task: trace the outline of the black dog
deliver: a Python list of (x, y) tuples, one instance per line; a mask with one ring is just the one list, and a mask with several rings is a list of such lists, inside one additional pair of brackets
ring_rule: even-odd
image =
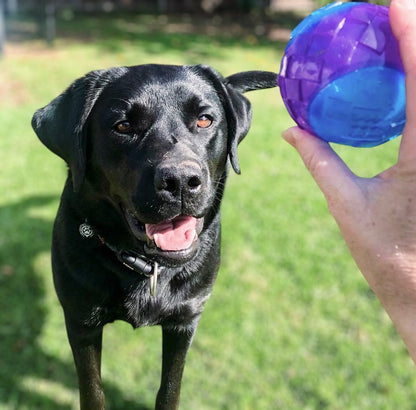
[(101, 384), (100, 369), (103, 325), (116, 320), (125, 320), (134, 327), (161, 325), (163, 332), (163, 356), (161, 384), (156, 401), (156, 409), (174, 409), (178, 407), (181, 381), (185, 359), (206, 300), (210, 295), (220, 262), (220, 206), (227, 174), (227, 157), (238, 174), (237, 146), (249, 130), (251, 118), (250, 104), (241, 92), (277, 86), (277, 74), (267, 72), (248, 72), (236, 74), (225, 79), (207, 66), (178, 66), (144, 65), (92, 72), (74, 82), (65, 92), (34, 114), (32, 124), (41, 141), (69, 164), (69, 172), (54, 227), (52, 249), (52, 261), (56, 291), (64, 310), (68, 336), (73, 352), (79, 381), (81, 409), (104, 409), (104, 396)]

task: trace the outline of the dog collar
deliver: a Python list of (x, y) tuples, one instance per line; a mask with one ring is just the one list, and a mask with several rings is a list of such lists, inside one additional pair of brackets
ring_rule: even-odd
[[(114, 253), (119, 261), (128, 268), (149, 278), (150, 293), (153, 297), (156, 293), (158, 270), (158, 263), (154, 261), (153, 264), (146, 258), (142, 255), (134, 251), (130, 250), (118, 249), (110, 244), (101, 236), (97, 234), (99, 241)], [(92, 239), (96, 234), (94, 228), (86, 221), (79, 226), (79, 234), (86, 239)]]

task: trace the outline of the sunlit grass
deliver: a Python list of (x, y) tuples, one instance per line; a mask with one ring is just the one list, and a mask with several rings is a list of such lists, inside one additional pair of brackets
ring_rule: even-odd
[[(223, 205), (223, 262), (212, 297), (208, 302), (188, 358), (184, 377), (181, 403), (183, 409), (265, 410), (274, 409), (415, 409), (416, 389), (414, 368), (394, 328), (353, 264), (336, 226), (328, 213), (325, 201), (294, 150), (281, 139), (281, 132), (292, 124), (281, 102), (277, 89), (246, 94), (253, 104), (253, 128), (238, 149), (242, 176), (231, 173)], [(119, 20), (115, 20), (112, 35), (99, 36), (106, 28), (98, 21), (77, 20), (77, 25), (64, 25), (66, 34), (74, 31), (74, 37), (59, 38), (51, 50), (38, 41), (8, 45), (6, 57), (0, 64), (0, 160), (2, 165), (0, 184), (0, 409), (71, 409), (77, 406), (76, 379), (61, 310), (54, 293), (49, 263), (50, 233), (66, 171), (63, 162), (43, 147), (29, 127), (33, 110), (46, 104), (75, 79), (92, 69), (152, 62), (182, 64), (202, 63), (212, 65), (225, 75), (251, 69), (278, 70), (283, 45), (246, 37), (230, 39), (201, 35), (153, 32), (149, 35), (130, 20), (125, 32)], [(160, 328), (134, 330), (123, 322), (106, 327), (104, 339), (103, 374), (109, 409), (152, 408), (160, 377)], [(393, 164), (397, 155), (398, 140), (372, 150), (335, 148), (359, 175), (370, 176)], [(94, 35), (83, 44), (79, 41), (90, 28)]]

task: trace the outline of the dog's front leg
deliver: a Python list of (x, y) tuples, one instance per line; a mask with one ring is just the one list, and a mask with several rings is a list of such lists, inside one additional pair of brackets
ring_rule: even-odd
[(81, 337), (68, 327), (68, 335), (74, 358), (78, 378), (80, 401), (80, 406), (81, 410), (103, 410), (105, 406), (104, 394), (101, 381), (101, 361), (102, 339), (102, 329), (95, 331), (93, 335), (85, 336)]
[(173, 410), (178, 409), (182, 376), (187, 353), (190, 346), (197, 327), (197, 323), (186, 330), (179, 330), (163, 328), (163, 349), (162, 372), (161, 383), (156, 402), (156, 410)]

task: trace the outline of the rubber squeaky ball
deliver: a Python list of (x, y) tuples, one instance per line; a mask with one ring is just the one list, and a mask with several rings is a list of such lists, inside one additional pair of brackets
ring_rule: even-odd
[(372, 147), (383, 143), (402, 134), (405, 122), (405, 76), (398, 45), (390, 27), (387, 7), (364, 3), (345, 3), (337, 2), (324, 7), (312, 13), (296, 27), (286, 48), (282, 61), (278, 81), (283, 100), (291, 116), (300, 127), (327, 141), (358, 147)]

